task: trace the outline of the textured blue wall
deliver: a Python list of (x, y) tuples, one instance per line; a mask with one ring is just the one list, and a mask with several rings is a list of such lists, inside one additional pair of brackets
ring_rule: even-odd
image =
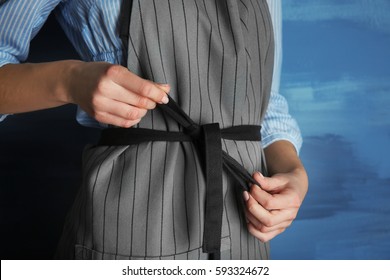
[(272, 258), (277, 259), (390, 259), (390, 55), (390, 0), (373, 1), (361, 0), (339, 1), (323, 0), (307, 1), (288, 0), (283, 2), (284, 30), (284, 58), (281, 91), (289, 101), (290, 111), (299, 122), (305, 142), (300, 153), (310, 175), (310, 189), (298, 218), (286, 232), (272, 242)]

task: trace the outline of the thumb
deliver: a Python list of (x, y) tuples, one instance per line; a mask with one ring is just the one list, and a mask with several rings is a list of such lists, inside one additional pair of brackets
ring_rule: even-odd
[(279, 189), (285, 185), (286, 183), (286, 179), (283, 179), (283, 177), (277, 176), (269, 177), (265, 177), (259, 172), (255, 172), (253, 176), (256, 181), (261, 185), (260, 187), (266, 191), (270, 192), (271, 191), (275, 191)]
[(155, 83), (155, 85), (166, 93), (168, 94), (170, 90), (170, 86), (169, 84)]

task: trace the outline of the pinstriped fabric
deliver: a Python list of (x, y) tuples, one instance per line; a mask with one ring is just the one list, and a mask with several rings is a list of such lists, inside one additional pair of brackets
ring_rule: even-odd
[(51, 1), (10, 1), (6, 2), (0, 6), (0, 66), (6, 62), (17, 63), (26, 59), (28, 55), (30, 41), (37, 33), (44, 23), (49, 14), (60, 1), (61, 0), (53, 0)]
[(280, 18), (282, 14), (282, 5), (277, 1), (273, 0), (271, 1), (267, 1), (273, 22), (275, 41), (274, 72), (273, 75), (272, 89), (269, 104), (264, 119), (261, 132), (263, 136), (262, 142), (267, 146), (276, 141), (282, 139), (289, 141), (293, 144), (299, 153), (302, 143), (302, 139), (299, 127), (296, 121), (288, 113), (289, 111), (287, 101), (283, 96), (279, 94), (279, 89), (281, 72), (282, 56), (282, 26)]
[[(266, 1), (256, 0), (157, 0), (134, 0), (131, 8), (128, 60), (128, 69), (146, 78), (171, 85), (171, 95), (195, 122), (202, 124), (219, 122), (221, 127), (245, 124), (260, 124), (264, 115), (270, 93), (273, 61), (273, 45), (272, 26)], [(136, 145), (113, 147), (90, 146), (84, 150), (83, 184), (68, 219), (60, 244), (57, 257), (61, 258), (124, 259), (207, 259), (208, 255), (202, 252), (205, 194), (205, 179), (198, 153), (191, 142), (149, 142)], [(268, 244), (261, 243), (247, 231), (243, 207), (242, 195), (232, 178), (223, 173), (224, 208), (221, 241), (221, 258), (226, 259), (267, 259), (269, 255)], [(258, 142), (223, 140), (223, 149), (236, 159), (251, 173), (262, 169), (262, 148)], [(139, 123), (138, 127), (174, 131), (182, 129), (177, 123), (156, 109), (149, 112)]]
[[(0, 6), (0, 67), (8, 63), (18, 63), (27, 59), (30, 41), (41, 28), (49, 13), (56, 7), (56, 15), (65, 32), (83, 60), (106, 61), (112, 63), (123, 63), (122, 45), (118, 35), (118, 22), (121, 0), (41, 0), (39, 1), (7, 1)], [(284, 139), (293, 143), (299, 152), (302, 140), (298, 126), (294, 119), (288, 114), (288, 106), (283, 96), (279, 94), (279, 84), (281, 64), (281, 22), (281, 0), (267, 0), (273, 22), (276, 46), (274, 71), (270, 103), (263, 121), (262, 132), (263, 138), (262, 143), (267, 146), (275, 141)], [(199, 115), (209, 114), (214, 115), (213, 108), (210, 108), (207, 92), (198, 84), (201, 93), (198, 101), (201, 105), (202, 111)], [(98, 123), (83, 111), (79, 109), (77, 113), (77, 121), (83, 125), (97, 127), (106, 127), (106, 125)], [(251, 3), (246, 1), (238, 1), (238, 6), (242, 15), (240, 20), (244, 29), (248, 30), (247, 23), (247, 16), (241, 12), (251, 9)], [(245, 110), (250, 111), (255, 107), (253, 96), (248, 94), (244, 97), (247, 98)], [(197, 18), (199, 21), (199, 7), (204, 6), (204, 1), (195, 1)], [(217, 27), (211, 28), (210, 37), (220, 32)], [(195, 52), (199, 51), (199, 43), (206, 43), (196, 40)], [(198, 73), (198, 75), (208, 77), (208, 73)], [(7, 116), (0, 114), (0, 122)], [(247, 74), (248, 79), (246, 86), (252, 86)], [(191, 69), (196, 72), (200, 72), (200, 68)], [(159, 29), (158, 37), (164, 33)], [(202, 68), (203, 72), (211, 69)], [(200, 34), (198, 26), (195, 31)], [(190, 65), (198, 66), (194, 62)], [(155, 0), (154, 5), (160, 2)], [(203, 42), (205, 40), (198, 36)], [(244, 36), (248, 36), (245, 31)]]
[(59, 4), (57, 11), (57, 17), (66, 34), (78, 52), (84, 60), (91, 61), (107, 61), (118, 64), (122, 64), (122, 44), (117, 34), (118, 26), (118, 14), (120, 9), (121, 1), (89, 0), (69, 0)]

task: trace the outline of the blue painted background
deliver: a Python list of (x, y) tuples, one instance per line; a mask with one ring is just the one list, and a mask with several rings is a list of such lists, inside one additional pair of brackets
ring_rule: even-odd
[(390, 259), (390, 57), (390, 0), (373, 1), (357, 0), (342, 1), (330, 0), (290, 0), (283, 2), (284, 31), (283, 36), (284, 58), (281, 91), (289, 101), (290, 111), (299, 122), (304, 139), (301, 155), (310, 177), (310, 189), (299, 214), (298, 218), (286, 232), (272, 242), (272, 258), (277, 259)]
[[(299, 121), (304, 139), (301, 155), (310, 177), (310, 189), (297, 219), (289, 229), (271, 242), (272, 259), (390, 259), (390, 141), (390, 0), (369, 0), (283, 0), (284, 24), (284, 58), (281, 91), (289, 101), (291, 114)], [(0, 125), (0, 259), (51, 259), (62, 230), (63, 221), (80, 183), (81, 152), (85, 143), (96, 141), (97, 131), (79, 126), (74, 119), (75, 107), (68, 105), (60, 108), (12, 116)], [(78, 57), (51, 16), (48, 22), (32, 44), (29, 61), (34, 62)]]

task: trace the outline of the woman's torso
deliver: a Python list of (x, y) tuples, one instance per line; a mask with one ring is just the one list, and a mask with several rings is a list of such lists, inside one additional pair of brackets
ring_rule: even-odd
[[(171, 85), (171, 95), (181, 107), (196, 123), (203, 124), (218, 122), (222, 128), (244, 124), (260, 124), (266, 108), (270, 92), (273, 63), (273, 48), (272, 25), (265, 0), (195, 0), (191, 1), (173, 0), (134, 0), (131, 12), (128, 48), (128, 69), (145, 78)], [(62, 247), (74, 246), (77, 257), (94, 258), (205, 258), (201, 252), (205, 195), (205, 181), (201, 164), (194, 146), (190, 143), (155, 142), (122, 147), (94, 147), (86, 150), (84, 157), (84, 181), (66, 227)], [(222, 248), (226, 253), (223, 258), (266, 258), (265, 247), (247, 232), (244, 219), (239, 209), (241, 197), (237, 197), (233, 180), (224, 174), (223, 178), (224, 208), (222, 232)], [(117, 34), (118, 26), (117, 17), (111, 16), (108, 1), (79, 1), (81, 5), (90, 5), (90, 9), (100, 9), (100, 13), (78, 15), (89, 27), (104, 22), (116, 22), (116, 29), (108, 31), (105, 27), (95, 33), (87, 28), (78, 34), (67, 31), (74, 41), (84, 40), (80, 43), (79, 52), (89, 48), (89, 59), (94, 60), (109, 56), (116, 57), (116, 62), (123, 62), (122, 45)], [(262, 168), (262, 153), (260, 143), (223, 140), (222, 147), (251, 173)], [(139, 127), (171, 131), (182, 130), (177, 123), (157, 110), (151, 110), (140, 122)], [(65, 2), (61, 10), (62, 20), (76, 12), (77, 7)], [(108, 42), (102, 39), (103, 35), (114, 38)], [(93, 54), (89, 45), (95, 45)]]

